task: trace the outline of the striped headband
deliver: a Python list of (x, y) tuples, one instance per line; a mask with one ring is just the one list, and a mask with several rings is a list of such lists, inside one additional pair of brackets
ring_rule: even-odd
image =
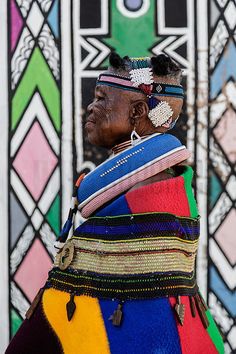
[[(96, 85), (104, 85), (113, 87), (125, 90), (137, 92), (143, 92), (140, 88), (133, 86), (133, 84), (130, 78), (120, 76), (112, 74), (106, 74), (102, 73), (104, 74), (99, 75)], [(151, 95), (164, 96), (169, 96), (184, 99), (184, 91), (182, 86), (180, 85), (174, 85), (162, 83), (159, 83), (153, 82), (152, 85)]]

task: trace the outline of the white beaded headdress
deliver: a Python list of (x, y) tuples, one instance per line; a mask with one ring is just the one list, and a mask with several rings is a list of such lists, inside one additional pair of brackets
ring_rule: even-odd
[[(173, 111), (171, 107), (166, 100), (161, 101), (156, 98), (152, 93), (154, 79), (153, 81), (153, 75), (150, 58), (148, 57), (143, 58), (130, 58), (130, 65), (131, 69), (129, 72), (131, 80), (133, 86), (139, 88), (142, 92), (146, 94), (148, 98), (148, 102), (149, 110), (148, 116), (154, 126), (155, 127), (164, 126), (167, 128), (172, 128), (172, 119)], [(157, 93), (158, 91), (158, 85), (157, 87)]]

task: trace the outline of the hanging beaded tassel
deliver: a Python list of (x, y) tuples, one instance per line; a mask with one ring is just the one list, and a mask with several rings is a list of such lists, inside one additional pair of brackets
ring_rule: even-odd
[(54, 248), (58, 251), (56, 252), (60, 252), (64, 245), (68, 237), (71, 228), (73, 224), (75, 215), (77, 211), (78, 206), (77, 193), (79, 187), (85, 175), (86, 174), (81, 174), (79, 178), (77, 179), (73, 193), (71, 201), (71, 204), (67, 220), (64, 225), (59, 236), (57, 241), (54, 244)]
[(120, 302), (117, 307), (117, 308), (114, 312), (110, 317), (109, 320), (111, 320), (113, 325), (116, 326), (120, 326), (121, 324), (123, 315), (122, 310), (123, 306), (123, 302)]
[(68, 321), (71, 321), (72, 318), (76, 309), (76, 305), (74, 301), (74, 298), (75, 294), (73, 293), (70, 294), (70, 299), (68, 303), (66, 305), (67, 315)]
[(175, 306), (175, 311), (178, 319), (181, 325), (183, 326), (184, 321), (185, 309), (185, 305), (181, 303), (181, 298), (179, 295), (177, 298), (177, 302)]

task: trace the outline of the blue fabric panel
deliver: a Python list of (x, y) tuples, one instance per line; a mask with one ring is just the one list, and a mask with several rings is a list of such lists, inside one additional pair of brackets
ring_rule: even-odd
[(150, 162), (162, 156), (162, 155), (182, 146), (181, 142), (174, 136), (167, 134), (163, 134), (159, 135), (156, 135), (139, 143), (135, 146), (127, 149), (99, 166), (87, 175), (85, 177), (82, 181), (78, 190), (78, 198), (80, 204), (96, 192), (109, 185), (113, 182), (130, 173)]
[(126, 301), (123, 306), (123, 321), (120, 327), (115, 327), (109, 319), (109, 318), (117, 308), (118, 302), (109, 300), (99, 300), (109, 342), (111, 354), (182, 354), (180, 342), (173, 311), (167, 298), (158, 298), (160, 299)]
[(118, 216), (128, 214), (132, 213), (131, 212), (131, 211), (124, 195), (121, 195), (121, 196), (117, 198), (112, 202), (108, 205), (103, 208), (96, 213), (96, 216), (102, 217), (109, 216)]

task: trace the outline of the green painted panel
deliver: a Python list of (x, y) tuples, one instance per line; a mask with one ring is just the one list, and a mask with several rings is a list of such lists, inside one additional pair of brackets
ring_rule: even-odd
[(55, 199), (48, 212), (46, 216), (46, 219), (52, 228), (56, 235), (57, 236), (59, 235), (60, 229), (60, 199), (59, 194)]
[(14, 309), (11, 309), (11, 332), (13, 337), (18, 330), (23, 321), (19, 315), (18, 315)]
[(147, 12), (143, 15), (136, 18), (132, 18), (124, 16), (118, 9), (116, 0), (112, 0), (111, 11), (111, 38), (103, 39), (105, 43), (112, 47), (122, 56), (127, 55), (135, 57), (146, 56), (150, 56), (150, 48), (154, 46), (159, 40), (155, 33), (155, 1), (150, 1), (150, 6)]
[(55, 126), (59, 132), (61, 124), (60, 109), (60, 94), (56, 83), (45, 59), (40, 51), (38, 47), (36, 47), (33, 52), (28, 64), (26, 70), (14, 95), (12, 102), (12, 118), (11, 125), (12, 129), (14, 129), (31, 98), (33, 93), (37, 89), (41, 94), (44, 102), (53, 121)]

